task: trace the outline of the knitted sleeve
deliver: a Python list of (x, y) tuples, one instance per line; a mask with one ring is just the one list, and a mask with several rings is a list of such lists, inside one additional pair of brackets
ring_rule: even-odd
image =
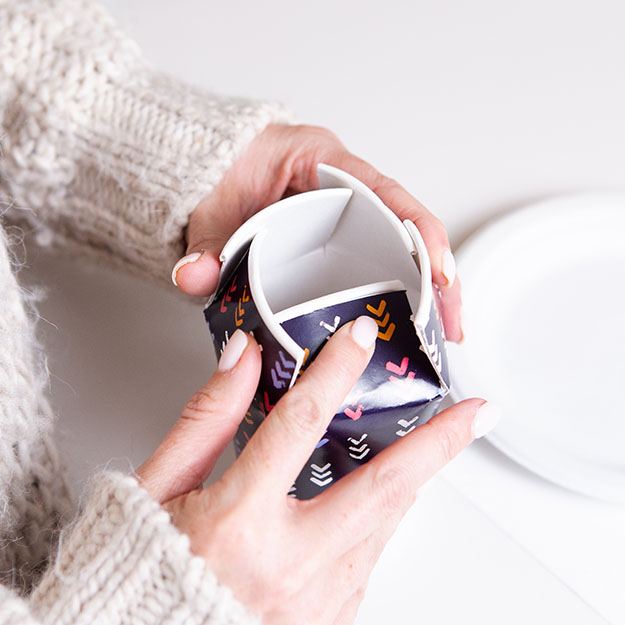
[(187, 537), (179, 533), (170, 522), (169, 515), (131, 478), (114, 473), (100, 475), (97, 484), (85, 504), (83, 514), (61, 539), (56, 560), (51, 566), (29, 599), (23, 599), (0, 587), (0, 625), (127, 625), (137, 623), (179, 625), (211, 624), (218, 625), (256, 625), (259, 621), (236, 600), (228, 589), (220, 585), (203, 560), (191, 554)]
[(146, 65), (137, 46), (120, 31), (106, 11), (91, 0), (0, 0), (0, 139), (3, 156), (0, 166), (0, 213), (6, 212), (9, 219), (34, 226), (39, 241), (52, 243), (73, 253), (77, 251), (165, 280), (176, 260), (183, 253), (185, 225), (197, 202), (211, 191), (244, 147), (270, 122), (288, 121), (288, 113), (277, 104), (209, 95), (154, 71)]

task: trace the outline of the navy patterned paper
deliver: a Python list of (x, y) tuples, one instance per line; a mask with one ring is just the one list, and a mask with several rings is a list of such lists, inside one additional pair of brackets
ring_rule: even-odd
[(444, 330), (437, 303), (438, 294), (435, 289), (433, 296), (428, 321), (424, 329), (424, 340), (421, 349), (429, 354), (431, 362), (440, 376), (445, 386), (446, 390), (449, 390), (451, 385)]
[[(329, 306), (282, 322), (282, 327), (307, 353), (303, 368), (313, 360), (330, 335), (343, 325), (365, 313), (375, 319), (379, 327), (378, 339), (372, 360), (331, 423), (288, 494), (303, 499), (311, 498), (357, 467), (366, 462), (387, 446), (408, 434), (431, 418), (447, 391), (433, 367), (429, 357), (435, 362), (444, 381), (448, 383), (447, 361), (441, 327), (434, 304), (425, 331), (433, 342), (422, 345), (411, 319), (412, 314), (405, 291), (391, 291)], [(256, 309), (249, 289), (246, 251), (231, 276), (224, 277), (217, 293), (204, 311), (218, 355), (236, 328), (252, 332), (262, 348), (262, 371), (257, 393), (235, 437), (235, 448), (238, 454), (278, 400), (288, 390), (295, 368), (295, 363), (264, 325)]]

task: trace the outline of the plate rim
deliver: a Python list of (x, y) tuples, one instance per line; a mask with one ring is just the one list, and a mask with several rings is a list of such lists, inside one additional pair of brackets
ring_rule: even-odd
[[(479, 244), (480, 240), (489, 236), (492, 230), (504, 227), (508, 222), (526, 218), (539, 211), (549, 210), (551, 212), (564, 210), (568, 206), (568, 211), (573, 206), (579, 209), (584, 202), (590, 202), (616, 205), (619, 201), (623, 206), (623, 218), (625, 222), (625, 191), (602, 191), (596, 192), (588, 191), (579, 193), (571, 193), (555, 195), (521, 205), (515, 208), (493, 216), (471, 232), (454, 251), (458, 269), (458, 274), (462, 277), (464, 273), (463, 266), (466, 262), (466, 258), (473, 248)], [(513, 461), (541, 478), (579, 494), (614, 503), (625, 503), (625, 493), (601, 484), (590, 484), (582, 480), (571, 479), (561, 472), (522, 453), (495, 430), (486, 436), (487, 441)], [(452, 386), (449, 396), (456, 403), (468, 396), (458, 389), (458, 379), (452, 368)], [(450, 365), (454, 367), (462, 350), (462, 345), (450, 344)]]

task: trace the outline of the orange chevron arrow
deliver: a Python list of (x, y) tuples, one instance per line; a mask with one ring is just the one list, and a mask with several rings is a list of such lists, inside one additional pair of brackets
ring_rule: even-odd
[(389, 342), (393, 335), (396, 328), (396, 326), (394, 323), (390, 323), (388, 327), (385, 332), (379, 331), (378, 334), (378, 338)]
[(383, 314), (386, 307), (386, 300), (382, 299), (379, 304), (377, 308), (370, 304), (365, 305), (367, 310), (368, 310), (375, 315), (379, 317)]
[(388, 311), (382, 320), (375, 320), (378, 326), (382, 327), (386, 326), (390, 319), (390, 314)]
[(241, 299), (239, 299), (237, 306), (235, 310), (235, 325), (238, 327), (242, 325), (243, 321), (242, 317), (244, 316), (245, 312), (245, 311), (242, 306)]

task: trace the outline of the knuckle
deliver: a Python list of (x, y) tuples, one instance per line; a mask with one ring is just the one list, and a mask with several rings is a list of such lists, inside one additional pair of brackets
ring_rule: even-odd
[(366, 586), (359, 586), (353, 594), (353, 599), (356, 604), (359, 604), (364, 600), (366, 592)]
[(433, 423), (432, 425), (435, 429), (435, 442), (440, 460), (441, 460), (444, 465), (454, 458), (464, 446), (461, 435), (456, 430), (450, 427), (438, 426)]
[(339, 143), (339, 140), (336, 134), (327, 128), (325, 127), (313, 125), (299, 125), (299, 130), (305, 134), (312, 135), (329, 141), (330, 142), (335, 143), (333, 142)]
[(401, 466), (393, 466), (387, 467), (383, 466), (373, 468), (374, 473), (372, 483), (372, 487), (382, 509), (386, 515), (393, 516), (404, 511), (412, 504), (416, 495), (416, 489), (409, 469)]
[(182, 418), (191, 420), (195, 420), (208, 414), (215, 412), (221, 401), (219, 397), (210, 386), (206, 386), (195, 392), (186, 404), (183, 410)]
[(282, 570), (269, 570), (269, 578), (271, 581), (272, 594), (275, 602), (279, 605), (288, 604), (293, 598), (298, 596), (301, 592), (303, 585), (298, 575), (287, 574)]
[(224, 550), (229, 553), (234, 550), (244, 554), (248, 554), (252, 553), (258, 549), (258, 541), (257, 530), (254, 525), (248, 522), (247, 516), (247, 512), (242, 504), (236, 504), (226, 510), (223, 510), (215, 519), (212, 525), (211, 531), (216, 545), (220, 545)]
[(281, 401), (279, 405), (278, 414), (283, 427), (294, 434), (307, 436), (317, 432), (323, 415), (322, 402), (319, 398), (319, 395), (314, 395), (309, 392), (302, 392), (295, 389), (287, 393)]
[(330, 340), (333, 341), (327, 345), (332, 351), (328, 354), (329, 358), (324, 364), (324, 368), (331, 373), (331, 378), (333, 386), (347, 387), (345, 391), (345, 395), (356, 381), (361, 373), (367, 358), (365, 350), (359, 348), (353, 340), (345, 337), (337, 335)]
[(373, 187), (377, 194), (378, 193), (382, 192), (392, 196), (399, 191), (403, 191), (403, 188), (398, 181), (379, 172), (372, 168), (373, 172), (375, 173)]
[(426, 211), (415, 220), (415, 224), (421, 233), (425, 235), (429, 234), (437, 237), (446, 241), (447, 235), (447, 231), (442, 221), (437, 217), (428, 211)]

